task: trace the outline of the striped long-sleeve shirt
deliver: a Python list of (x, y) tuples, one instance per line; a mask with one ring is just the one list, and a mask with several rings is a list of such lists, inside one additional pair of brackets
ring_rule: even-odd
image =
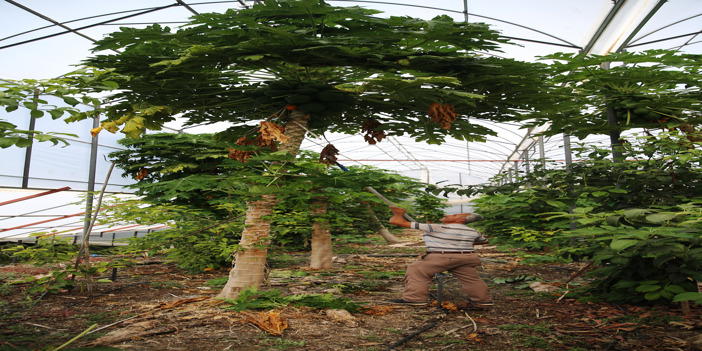
[(410, 228), (418, 229), (425, 232), (423, 236), (426, 246), (427, 252), (438, 251), (469, 251), (473, 250), (473, 242), (484, 242), (488, 240), (478, 231), (463, 224), (452, 223), (450, 224), (425, 224), (413, 222)]

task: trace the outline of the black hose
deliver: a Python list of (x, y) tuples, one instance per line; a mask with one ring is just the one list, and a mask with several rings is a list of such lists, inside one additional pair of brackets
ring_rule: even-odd
[(410, 334), (404, 338), (389, 347), (387, 350), (391, 350), (399, 346), (425, 331), (430, 329), (434, 327), (435, 326), (447, 316), (445, 315), (441, 317), (440, 317), (436, 320), (428, 324), (416, 331)]

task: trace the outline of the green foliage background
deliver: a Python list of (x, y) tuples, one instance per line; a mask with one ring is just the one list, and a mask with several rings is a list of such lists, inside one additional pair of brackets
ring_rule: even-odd
[(611, 159), (612, 150), (590, 146), (577, 148), (575, 156), (580, 160), (570, 168), (548, 169), (540, 167), (510, 184), (476, 187), (459, 193), (483, 193), (473, 204), (486, 219), (473, 225), (494, 239), (490, 241), (533, 250), (554, 249), (561, 256), (577, 260), (593, 260), (596, 268), (590, 275), (593, 279), (588, 292), (611, 301), (636, 303), (670, 301), (683, 296), (690, 300), (700, 301), (695, 281), (702, 280), (702, 213), (702, 189), (699, 185), (702, 171), (702, 152), (699, 142), (693, 142), (683, 133), (673, 130), (631, 139), (621, 151), (626, 161), (616, 162)]

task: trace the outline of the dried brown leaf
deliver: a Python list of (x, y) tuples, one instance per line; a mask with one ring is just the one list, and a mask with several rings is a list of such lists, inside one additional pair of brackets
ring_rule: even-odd
[(335, 148), (333, 144), (329, 144), (325, 146), (325, 147), (320, 153), (319, 163), (325, 164), (328, 166), (337, 161), (337, 156), (339, 153), (338, 149)]
[(289, 137), (284, 135), (285, 128), (282, 126), (272, 122), (266, 121), (262, 121), (259, 126), (259, 130), (260, 136), (263, 140), (272, 141), (274, 140), (279, 142), (284, 143), (288, 141)]
[(283, 332), (288, 326), (287, 322), (280, 316), (280, 314), (274, 311), (269, 311), (267, 312), (262, 312), (257, 314), (253, 314), (245, 312), (241, 312), (246, 316), (246, 321), (252, 323), (264, 331), (272, 335), (279, 336), (283, 334)]

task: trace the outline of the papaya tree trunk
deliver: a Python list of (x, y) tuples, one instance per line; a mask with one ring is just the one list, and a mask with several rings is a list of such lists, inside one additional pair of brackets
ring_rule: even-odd
[(317, 197), (311, 204), (313, 219), (312, 230), (311, 247), (310, 268), (317, 269), (328, 269), (332, 268), (332, 243), (331, 234), (329, 228), (329, 224), (327, 218), (314, 218), (327, 213), (327, 200), (323, 197)]
[[(228, 298), (236, 298), (241, 290), (246, 287), (259, 288), (265, 279), (265, 270), (267, 255), (267, 247), (270, 241), (270, 220), (264, 216), (271, 216), (277, 198), (273, 195), (267, 195), (258, 200), (247, 202), (247, 207), (245, 225), (240, 241), (240, 250), (235, 254), (233, 267), (230, 272), (228, 281), (218, 296)], [(299, 110), (291, 111), (290, 119), (285, 127), (285, 134), (289, 139), (281, 145), (280, 150), (296, 155), (305, 136), (308, 116)]]
[(234, 261), (235, 263), (229, 274), (229, 278), (227, 283), (219, 295), (220, 297), (231, 298), (236, 298), (240, 290), (246, 287), (260, 287), (265, 278), (265, 267), (267, 255), (267, 248), (270, 241), (270, 220), (263, 218), (272, 214), (275, 203), (275, 197), (271, 195), (264, 195), (261, 200), (247, 202), (247, 209), (244, 229), (239, 244), (240, 248), (235, 255)]

